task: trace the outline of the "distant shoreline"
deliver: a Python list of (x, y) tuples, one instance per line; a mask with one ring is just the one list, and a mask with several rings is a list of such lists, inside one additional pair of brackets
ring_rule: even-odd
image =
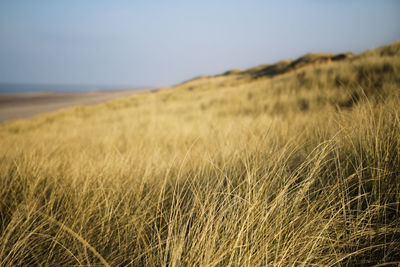
[(66, 93), (71, 92), (78, 93), (83, 92), (106, 91), (121, 90), (129, 88), (130, 89), (138, 89), (149, 88), (149, 86), (137, 86), (118, 84), (109, 84), (111, 85), (103, 84), (55, 84), (23, 83), (18, 83), (0, 82), (0, 95), (9, 94), (33, 93), (48, 92)]
[(104, 102), (117, 98), (145, 92), (152, 90), (152, 88), (146, 88), (140, 89), (137, 88), (133, 89), (109, 89), (101, 90), (79, 91), (68, 92), (64, 91), (42, 92), (12, 93), (7, 94), (5, 93), (0, 94), (0, 123), (10, 120), (21, 119), (28, 118), (39, 114), (53, 111), (78, 105), (92, 105)]

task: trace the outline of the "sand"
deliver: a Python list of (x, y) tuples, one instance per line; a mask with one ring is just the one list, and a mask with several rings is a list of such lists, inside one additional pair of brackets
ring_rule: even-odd
[(147, 89), (137, 90), (139, 89), (122, 89), (118, 90), (101, 91), (83, 92), (78, 92), (58, 93), (52, 92), (40, 93), (10, 94), (0, 95), (0, 123), (9, 120), (27, 118), (39, 114), (53, 111), (78, 105), (92, 105), (111, 100), (117, 98), (148, 91)]

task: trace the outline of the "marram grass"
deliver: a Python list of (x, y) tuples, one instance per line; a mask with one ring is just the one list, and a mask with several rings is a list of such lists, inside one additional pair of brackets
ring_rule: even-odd
[(5, 123), (0, 126), (0, 266), (22, 265), (197, 266), (314, 266), (400, 265), (400, 108), (400, 71), (399, 42), (391, 45), (342, 60), (312, 63), (274, 76), (253, 76), (250, 71), (236, 71), (212, 77), (202, 77), (172, 88), (133, 96), (90, 107), (77, 107), (24, 120)]

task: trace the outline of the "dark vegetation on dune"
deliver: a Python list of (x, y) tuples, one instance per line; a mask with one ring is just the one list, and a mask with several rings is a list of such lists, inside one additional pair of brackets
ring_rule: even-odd
[(78, 107), (0, 125), (0, 266), (25, 265), (195, 266), (311, 266), (369, 266), (377, 264), (400, 265), (400, 42), (358, 54), (308, 54), (296, 60), (283, 61), (246, 70), (232, 70), (219, 75), (199, 77), (171, 88), (120, 99), (90, 107)]

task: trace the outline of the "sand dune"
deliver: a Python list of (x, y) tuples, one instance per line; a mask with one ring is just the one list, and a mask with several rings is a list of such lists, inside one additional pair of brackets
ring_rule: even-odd
[(123, 89), (119, 90), (98, 91), (86, 92), (74, 92), (58, 93), (54, 92), (38, 93), (14, 94), (0, 95), (0, 122), (8, 120), (25, 118), (42, 113), (49, 112), (77, 105), (93, 105), (120, 97), (127, 96), (145, 91), (147, 89)]

